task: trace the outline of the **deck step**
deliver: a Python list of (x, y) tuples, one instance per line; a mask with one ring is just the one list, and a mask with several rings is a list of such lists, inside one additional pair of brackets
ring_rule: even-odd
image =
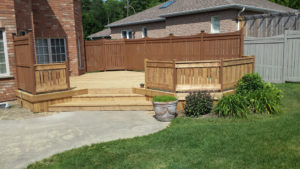
[(152, 103), (148, 101), (110, 101), (106, 102), (100, 101), (71, 101), (71, 102), (56, 104), (52, 105), (49, 107), (49, 111), (63, 111), (61, 112), (68, 111), (152, 111), (153, 109)]
[(133, 89), (129, 88), (102, 88), (100, 89), (88, 89), (88, 93), (91, 94), (133, 94)]
[(142, 95), (136, 94), (101, 94), (97, 94), (92, 93), (88, 94), (80, 95), (72, 97), (72, 101), (78, 102), (81, 101), (106, 101), (104, 102), (111, 101), (146, 101), (146, 97)]

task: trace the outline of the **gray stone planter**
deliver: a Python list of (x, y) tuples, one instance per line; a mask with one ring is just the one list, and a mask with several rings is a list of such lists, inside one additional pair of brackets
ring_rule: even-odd
[(153, 102), (154, 112), (155, 110), (155, 116), (157, 120), (164, 122), (169, 122), (176, 117), (177, 108), (178, 100), (177, 101), (169, 102)]

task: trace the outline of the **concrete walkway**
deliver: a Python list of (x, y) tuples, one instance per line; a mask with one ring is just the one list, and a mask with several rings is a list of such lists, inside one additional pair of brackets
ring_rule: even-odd
[(136, 112), (124, 111), (122, 112), (68, 112), (57, 114), (51, 116), (22, 120), (0, 120), (0, 169), (6, 169), (23, 168), (32, 163), (51, 156), (51, 155), (85, 145), (114, 140), (122, 138), (128, 138), (145, 135), (156, 132), (165, 128), (170, 123), (164, 123), (156, 121), (151, 113), (147, 112)]

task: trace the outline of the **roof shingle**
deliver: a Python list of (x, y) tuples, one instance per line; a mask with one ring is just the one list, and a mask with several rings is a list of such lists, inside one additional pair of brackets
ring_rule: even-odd
[(114, 27), (123, 25), (127, 25), (140, 23), (147, 22), (151, 22), (162, 20), (169, 15), (172, 14), (172, 15), (177, 14), (184, 12), (194, 11), (198, 11), (211, 9), (212, 11), (216, 7), (221, 7), (236, 8), (244, 6), (250, 10), (257, 9), (262, 11), (277, 12), (292, 12), (296, 10), (290, 8), (279, 5), (280, 4), (273, 3), (267, 0), (176, 0), (176, 2), (166, 8), (159, 9), (163, 5), (161, 4), (146, 10), (130, 16), (120, 20), (107, 25), (107, 27)]

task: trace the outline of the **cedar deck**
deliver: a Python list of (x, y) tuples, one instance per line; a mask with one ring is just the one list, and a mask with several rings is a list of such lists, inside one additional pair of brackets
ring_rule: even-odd
[(139, 87), (140, 83), (145, 83), (145, 73), (143, 72), (129, 71), (106, 71), (108, 72), (103, 72), (89, 73), (79, 76), (70, 77), (70, 80), (71, 88), (76, 89), (105, 89), (109, 88), (113, 89), (118, 88), (135, 88)]

